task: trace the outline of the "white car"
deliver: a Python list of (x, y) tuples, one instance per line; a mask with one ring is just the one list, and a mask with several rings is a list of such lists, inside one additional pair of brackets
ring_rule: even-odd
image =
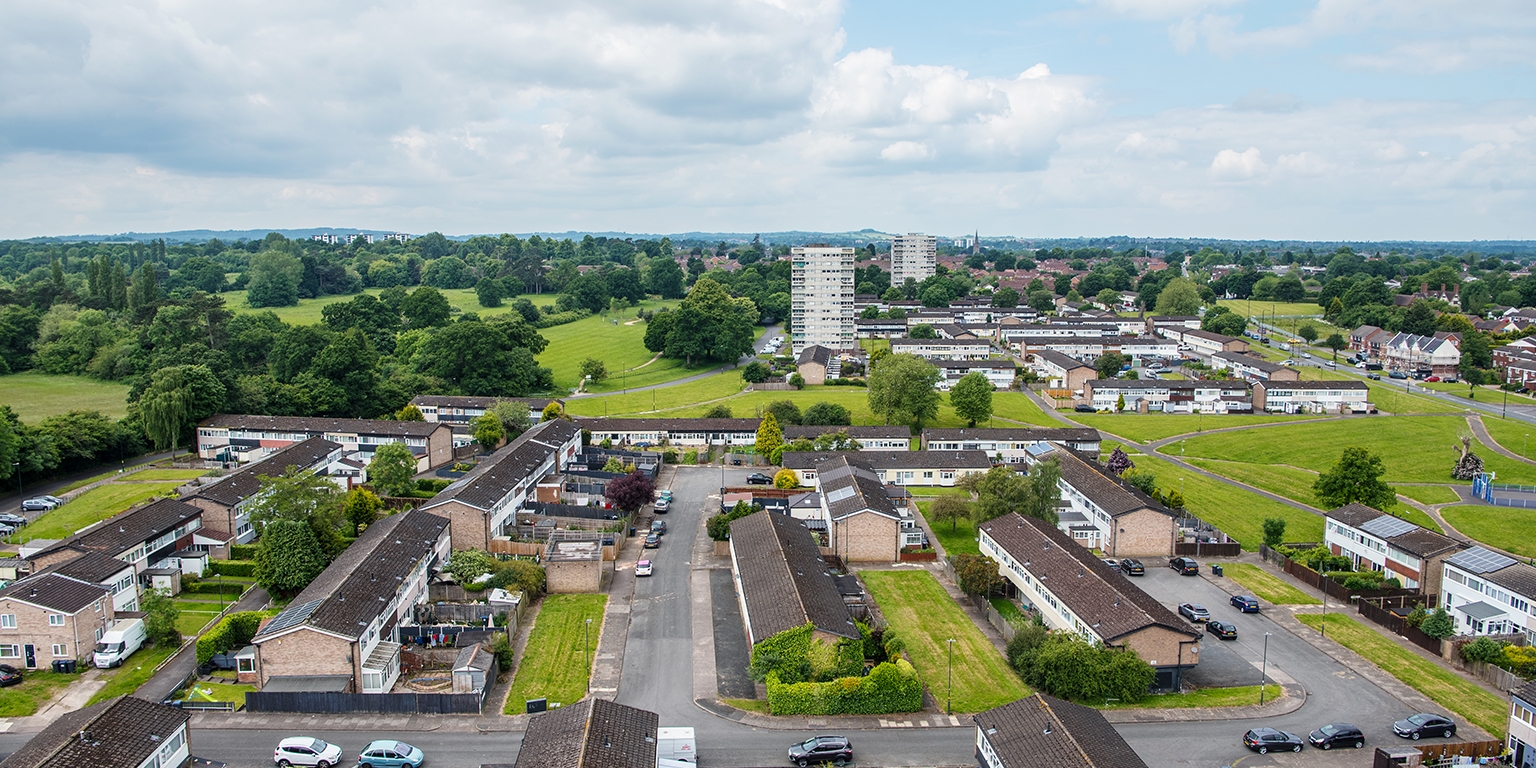
[(1309, 353), (1305, 352), (1303, 352), (1301, 356), (1305, 359), (1311, 359), (1312, 357)]
[(653, 571), (653, 564), (648, 560), (638, 560), (636, 567), (636, 577), (647, 576), (651, 576)]
[(1280, 365), (1294, 365), (1294, 359), (1287, 359), (1282, 361), (1281, 361)]
[(321, 768), (330, 768), (339, 764), (342, 759), (342, 750), (339, 746), (311, 737), (290, 737), (282, 740), (274, 752), (274, 762), (279, 766), (317, 766)]

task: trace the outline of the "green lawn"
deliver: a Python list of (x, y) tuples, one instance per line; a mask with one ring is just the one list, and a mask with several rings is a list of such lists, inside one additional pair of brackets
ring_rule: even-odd
[(960, 554), (980, 554), (975, 528), (969, 519), (956, 521), (952, 524), (948, 521), (936, 523), (928, 514), (932, 501), (917, 501), (917, 506), (928, 522), (930, 528), (949, 557), (953, 557)]
[[(1422, 658), (1379, 633), (1346, 616), (1334, 613), (1326, 615), (1326, 635), (1373, 663), (1406, 684), (1497, 738), (1501, 738), (1505, 732), (1509, 708), (1507, 702), (1473, 683)], [(1298, 619), (1312, 628), (1322, 628), (1325, 617), (1319, 614), (1298, 614)]]
[[(537, 616), (507, 699), (506, 714), (523, 713), (527, 698), (547, 698), (550, 703), (571, 704), (585, 697), (589, 680), (588, 649), (595, 657), (607, 598), (605, 594), (559, 594), (546, 596)], [(591, 618), (591, 631), (587, 635), (585, 621)]]
[[(1426, 417), (1404, 418), (1366, 418), (1287, 425), (1265, 429), (1262, 440), (1243, 432), (1201, 435), (1163, 447), (1164, 454), (1177, 455), (1182, 444), (1188, 456), (1265, 465), (1284, 464), (1320, 472), (1330, 469), (1346, 447), (1363, 447), (1383, 460), (1386, 470), (1383, 479), (1390, 483), (1449, 483), (1451, 470), (1459, 456), (1459, 437), (1469, 431), (1463, 417)], [(1498, 473), (1500, 482), (1536, 484), (1536, 467), (1497, 454), (1480, 445), (1486, 468)]]
[[(1497, 418), (1485, 414), (1482, 418), (1482, 422), (1492, 438), (1500, 445), (1512, 453), (1523, 456), (1529, 459), (1536, 458), (1536, 442), (1530, 438), (1536, 437), (1536, 426), (1521, 422)], [(1498, 482), (1504, 482), (1501, 477)]]
[[(1065, 426), (1044, 412), (1036, 402), (1029, 398), (1026, 393), (1017, 391), (995, 391), (993, 395), (993, 406), (994, 416), (1000, 419), (1005, 419), (1049, 427), (1058, 427)], [(996, 422), (994, 426), (1006, 427), (1011, 425)]]
[(151, 678), (156, 667), (165, 660), (176, 650), (176, 646), (167, 645), (162, 647), (148, 647), (135, 652), (121, 667), (104, 673), (108, 680), (107, 684), (90, 699), (88, 704), (93, 704), (127, 694), (132, 693)]
[(81, 376), (51, 375), (36, 370), (0, 377), (0, 390), (6, 393), (5, 401), (21, 420), (34, 425), (44, 418), (77, 410), (98, 411), (110, 418), (117, 419), (126, 415), (129, 385), (102, 381)]
[(969, 713), (983, 711), (1021, 698), (1030, 692), (998, 652), (931, 574), (925, 571), (862, 571), (860, 575), (890, 625), (904, 641), (907, 653), (934, 698), (942, 706), (946, 697), (949, 639), (953, 639), (953, 676), (952, 711)]
[[(1415, 382), (1415, 387), (1428, 389), (1463, 399), (1476, 400), (1487, 403), (1502, 404), (1506, 401), (1506, 393), (1494, 385), (1485, 385), (1477, 388), (1475, 392), (1471, 386), (1464, 382), (1451, 383), (1441, 382)], [(1523, 395), (1511, 392), (1507, 396), (1508, 405), (1530, 406), (1536, 405), (1536, 399)]]
[[(1192, 414), (1079, 414), (1074, 412), (1067, 414), (1073, 421), (1138, 442), (1144, 443), (1184, 434), (1192, 434), (1202, 430), (1212, 430), (1242, 426), (1291, 422), (1319, 418), (1318, 416), (1256, 415), (1213, 415), (1203, 416)], [(1262, 439), (1261, 433), (1247, 433), (1251, 439)]]
[(959, 487), (919, 486), (906, 486), (906, 490), (915, 497), (959, 496), (969, 498), (971, 492)]
[(0, 689), (0, 718), (24, 717), (33, 715), (63, 687), (68, 685), (79, 678), (79, 674), (56, 674), (50, 671), (40, 670), (23, 670), (23, 682), (17, 685)]
[(179, 606), (180, 610), (176, 624), (178, 630), (184, 638), (198, 636), (202, 628), (208, 624), (220, 612), (215, 605), (214, 609), (205, 611), (197, 610), (190, 610), (184, 605)]
[(1314, 323), (1321, 323), (1323, 309), (1316, 302), (1286, 302), (1236, 300), (1219, 300), (1218, 305), (1227, 308), (1242, 316), (1266, 318), (1272, 316), (1277, 318), (1304, 317), (1314, 318)]
[(1256, 597), (1277, 605), (1299, 605), (1320, 604), (1320, 600), (1312, 597), (1258, 566), (1246, 563), (1232, 563), (1224, 566), (1224, 573), (1247, 589)]
[(67, 537), (78, 530), (123, 511), (153, 496), (169, 494), (182, 483), (173, 481), (135, 483), (112, 483), (98, 487), (84, 493), (19, 530), (12, 538), (16, 544), (36, 539), (55, 539)]
[(662, 411), (695, 407), (701, 412), (708, 409), (711, 405), (697, 405), (741, 393), (745, 385), (737, 370), (728, 370), (723, 373), (687, 383), (655, 390), (566, 399), (566, 411), (572, 415), (606, 417), (647, 415)]
[(1528, 557), (1536, 558), (1536, 539), (1531, 535), (1536, 529), (1536, 510), (1482, 505), (1458, 505), (1443, 508), (1439, 511), (1448, 524), (1472, 539), (1493, 544), (1504, 550)]
[(1426, 505), (1454, 503), (1461, 499), (1452, 487), (1440, 485), (1399, 485), (1394, 487), (1398, 494), (1409, 498)]
[[(646, 323), (636, 321), (635, 312), (640, 308), (630, 308), (620, 316), (603, 317), (596, 316), (539, 331), (550, 343), (538, 359), (539, 364), (551, 368), (557, 387), (574, 388), (580, 383), (579, 365), (588, 357), (603, 361), (609, 375), (608, 379), (594, 384), (589, 391), (598, 392), (616, 391), (668, 381), (718, 367), (716, 362), (700, 362), (691, 368), (685, 367), (682, 360), (658, 358), (643, 346)], [(652, 310), (675, 305), (679, 302), (646, 301), (641, 306)]]
[[(1324, 520), (1320, 515), (1309, 513), (1263, 497), (1255, 493), (1181, 468), (1150, 455), (1132, 456), (1137, 467), (1154, 473), (1158, 487), (1165, 490), (1182, 490), (1188, 511), (1241, 542), (1245, 550), (1256, 551), (1262, 541), (1262, 523), (1265, 518), (1279, 517), (1287, 521), (1287, 539), (1294, 541), (1322, 541)], [(1273, 430), (1261, 430), (1268, 436)], [(1241, 436), (1250, 432), (1233, 433)]]
[(256, 690), (254, 685), (196, 681), (194, 684), (185, 688), (177, 698), (182, 701), (205, 702), (224, 702), (231, 703), (239, 707), (244, 707), (246, 694)]
[(723, 699), (722, 701), (729, 706), (740, 709), (765, 715), (771, 714), (767, 700), (749, 699)]
[[(1260, 695), (1259, 685), (1197, 689), (1187, 693), (1174, 693), (1149, 696), (1137, 703), (1117, 703), (1097, 708), (1110, 710), (1119, 709), (1154, 709), (1232, 707), (1258, 704)], [(1279, 685), (1269, 683), (1265, 688), (1264, 702), (1280, 698), (1283, 691)]]
[[(1414, 394), (1405, 393), (1401, 383), (1390, 383), (1384, 378), (1382, 382), (1366, 380), (1370, 394), (1370, 400), (1381, 411), (1388, 414), (1418, 414), (1461, 413), (1466, 409), (1458, 405)], [(1336, 374), (1332, 377), (1319, 377), (1343, 379), (1356, 378), (1345, 374)]]
[(209, 474), (208, 470), (159, 469), (147, 469), (128, 475), (123, 479), (133, 481), (170, 480), (189, 481)]
[(1283, 465), (1264, 465), (1190, 458), (1185, 461), (1200, 468), (1314, 507), (1321, 507), (1312, 488), (1318, 476), (1316, 472)]
[(989, 602), (1003, 619), (1011, 623), (1024, 620), (1026, 615), (1012, 601), (1002, 597), (993, 597)]

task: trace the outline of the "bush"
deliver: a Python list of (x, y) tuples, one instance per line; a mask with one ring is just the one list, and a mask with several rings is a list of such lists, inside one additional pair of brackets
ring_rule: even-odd
[(1039, 632), (1033, 632), (1030, 640), (1039, 640), (1030, 647), (1027, 642), (1008, 645), (1009, 660), (1026, 683), (1053, 696), (1084, 703), (1099, 702), (1112, 698), (1127, 702), (1137, 702), (1145, 697), (1155, 680), (1155, 670), (1132, 650), (1111, 650), (1069, 634), (1047, 634), (1041, 637)]
[(769, 711), (775, 715), (830, 715), (875, 714), (920, 711), (923, 705), (923, 686), (914, 668), (904, 659), (877, 664), (865, 677), (845, 677), (826, 682), (782, 683), (776, 673), (767, 679)]
[(249, 644), (256, 633), (264, 617), (261, 612), (252, 611), (232, 613), (221, 620), (197, 641), (197, 661), (199, 665), (207, 664), (214, 655), (240, 649)]
[(492, 639), (489, 649), (496, 659), (499, 670), (503, 672), (511, 671), (514, 661), (514, 653), (505, 633), (499, 633)]
[(237, 561), (251, 561), (255, 559), (259, 544), (236, 544), (230, 546), (230, 559)]
[(690, 449), (684, 453), (682, 460), (682, 464), (694, 464), (698, 463), (698, 451)]
[(1462, 658), (1468, 661), (1500, 665), (1508, 661), (1504, 651), (1505, 644), (1489, 637), (1484, 636), (1462, 646), (1460, 651)]
[(248, 586), (244, 583), (225, 583), (202, 581), (190, 583), (183, 582), (182, 592), (188, 594), (206, 594), (217, 595), (222, 594), (233, 597), (237, 597), (243, 593)]
[(860, 378), (839, 378), (835, 379), (829, 379), (824, 383), (828, 386), (861, 387), (867, 387), (867, 380)]
[(776, 489), (793, 489), (800, 486), (798, 475), (792, 470), (788, 469), (780, 469), (773, 475), (773, 484)]
[(254, 577), (256, 568), (254, 561), (212, 560), (209, 565), (213, 573), (226, 576), (241, 577)]
[(1505, 667), (1514, 673), (1526, 679), (1536, 678), (1536, 647), (1508, 645), (1503, 649), (1506, 663)]
[(707, 522), (707, 533), (713, 541), (729, 541), (729, 533), (730, 523), (757, 511), (761, 508), (744, 502), (738, 502), (729, 512), (711, 516)]
[(679, 464), (680, 455), (675, 448), (668, 447), (662, 451), (663, 464)]
[(432, 478), (423, 478), (416, 481), (417, 492), (427, 492), (435, 495), (448, 487), (452, 481), (444, 479)]
[(591, 315), (591, 311), (584, 309), (576, 309), (543, 315), (534, 324), (536, 328), (542, 329), (575, 322)]
[(1422, 623), (1419, 629), (1431, 638), (1440, 639), (1449, 637), (1455, 633), (1454, 621), (1444, 609), (1440, 608), (1431, 613)]
[(1405, 618), (1406, 624), (1415, 628), (1419, 628), (1429, 615), (1429, 612), (1421, 605), (1415, 606)]

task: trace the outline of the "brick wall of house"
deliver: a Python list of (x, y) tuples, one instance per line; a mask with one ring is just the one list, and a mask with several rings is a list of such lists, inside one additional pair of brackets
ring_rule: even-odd
[(895, 520), (871, 513), (860, 513), (836, 523), (832, 544), (834, 552), (849, 562), (893, 562), (899, 559), (899, 523)]
[[(63, 626), (53, 626), (48, 623), (48, 616), (54, 612), (10, 598), (0, 599), (0, 614), (14, 614), (17, 625), (15, 629), (0, 629), (0, 645), (16, 646), (19, 656), (0, 659), (0, 663), (7, 663), (17, 667), (25, 666), (25, 645), (34, 646), (34, 668), (47, 668), (55, 658), (87, 661), (93, 654), (99, 630), (103, 632), (114, 616), (112, 598), (104, 593), (101, 599), (73, 615), (65, 615)], [(63, 654), (55, 657), (51, 649), (54, 644), (64, 644)]]
[(274, 676), (319, 675), (346, 675), (352, 678), (351, 692), (359, 691), (357, 662), (348, 660), (354, 653), (354, 643), (331, 635), (305, 628), (274, 638), (266, 640), (257, 645), (257, 664), (258, 688), (262, 687)]
[(1181, 641), (1188, 643), (1191, 638), (1168, 629), (1154, 626), (1145, 628), (1114, 641), (1113, 645), (1125, 645), (1135, 650), (1142, 659), (1154, 666), (1174, 666), (1179, 664), (1181, 655), (1183, 665), (1194, 665), (1198, 663), (1198, 654), (1193, 652), (1193, 646), (1186, 645), (1180, 650)]
[(482, 511), (456, 501), (450, 501), (430, 509), (431, 513), (450, 520), (450, 537), (453, 549), (466, 549), (489, 550), (489, 542), (486, 516)]
[(1172, 556), (1175, 523), (1174, 519), (1166, 514), (1149, 509), (1143, 509), (1113, 518), (1112, 540), (1110, 544), (1111, 554), (1118, 557), (1155, 556)]
[(422, 458), (426, 463), (425, 467), (418, 463), (418, 471), (425, 471), (449, 464), (454, 460), (454, 454), (451, 428), (446, 426), (433, 432), (428, 438), (426, 452)]
[(602, 562), (596, 559), (584, 561), (569, 561), (549, 562), (545, 564), (546, 574), (546, 591), (552, 594), (561, 593), (593, 593), (601, 591), (602, 575)]
[(233, 508), (209, 499), (200, 497), (189, 497), (181, 500), (185, 503), (203, 510), (202, 521), (204, 535), (214, 538), (232, 537), (235, 533), (235, 519), (236, 515)]
[(825, 384), (826, 378), (826, 366), (814, 363), (807, 363), (798, 366), (797, 370), (804, 379), (807, 385), (820, 385)]

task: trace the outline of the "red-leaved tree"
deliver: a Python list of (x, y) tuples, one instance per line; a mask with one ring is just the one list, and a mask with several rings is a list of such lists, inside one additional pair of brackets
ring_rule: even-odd
[(655, 488), (653, 481), (641, 472), (637, 471), (628, 475), (608, 481), (605, 492), (605, 498), (616, 507), (627, 512), (632, 512), (654, 499)]

